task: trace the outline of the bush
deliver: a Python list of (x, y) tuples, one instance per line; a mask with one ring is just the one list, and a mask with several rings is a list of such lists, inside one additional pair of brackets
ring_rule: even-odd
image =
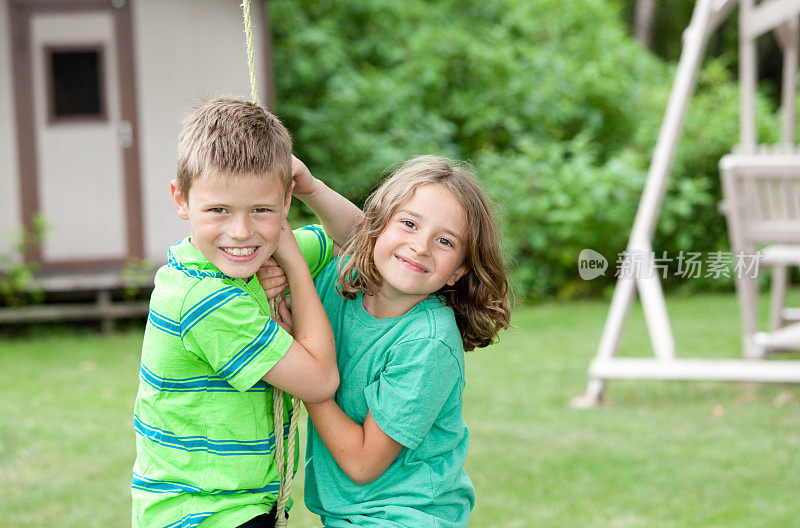
[[(625, 248), (675, 71), (640, 47), (630, 37), (612, 3), (600, 0), (576, 2), (498, 0), (494, 2), (354, 0), (323, 2), (277, 0), (268, 4), (274, 33), (274, 60), (279, 114), (293, 134), (297, 152), (316, 175), (359, 204), (388, 167), (417, 154), (436, 153), (472, 161), (487, 188), (503, 205), (507, 252), (518, 297), (583, 295), (604, 290), (614, 277), (584, 283), (577, 277), (577, 255), (585, 246), (600, 250), (611, 260)], [(724, 221), (715, 210), (719, 194), (717, 161), (736, 142), (738, 105), (736, 85), (714, 61), (705, 69), (677, 157), (654, 245), (656, 251), (706, 251), (724, 244)]]
[(24, 226), (11, 235), (15, 238), (14, 246), (10, 252), (0, 252), (0, 306), (19, 306), (37, 303), (43, 300), (44, 293), (39, 285), (34, 282), (34, 274), (38, 269), (37, 263), (26, 261), (24, 257), (27, 251), (32, 247), (40, 243), (47, 230), (47, 225), (43, 216), (36, 214), (29, 225)]

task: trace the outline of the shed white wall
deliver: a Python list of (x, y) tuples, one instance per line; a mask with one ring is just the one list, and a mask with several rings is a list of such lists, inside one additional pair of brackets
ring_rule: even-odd
[[(125, 258), (128, 253), (122, 151), (119, 138), (120, 96), (118, 52), (113, 13), (109, 10), (102, 11), (37, 13), (30, 21), (30, 33), (33, 86), (33, 101), (38, 189), (38, 206), (47, 223), (46, 236), (41, 245), (42, 259), (46, 261)], [(81, 45), (102, 47), (103, 89), (107, 118), (81, 122), (49, 121), (49, 105), (48, 66), (44, 51), (48, 46), (63, 47)], [(81, 214), (75, 214), (77, 204), (81, 204)]]
[(19, 184), (17, 152), (17, 143), (13, 98), (13, 83), (11, 55), (10, 23), (7, 2), (3, 1), (0, 4), (0, 254), (6, 254), (13, 249), (15, 238), (19, 230), (21, 221), (21, 208), (19, 192)]
[[(134, 46), (136, 63), (141, 175), (144, 229), (144, 245), (147, 258), (156, 263), (165, 262), (167, 248), (188, 235), (188, 226), (178, 219), (169, 197), (169, 183), (176, 174), (176, 141), (183, 118), (200, 98), (218, 95), (234, 95), (249, 99), (250, 89), (241, 11), (239, 0), (138, 0), (133, 2)], [(263, 29), (254, 15), (258, 75), (262, 100), (266, 95), (264, 84)], [(253, 9), (262, 9), (262, 2), (253, 2)]]

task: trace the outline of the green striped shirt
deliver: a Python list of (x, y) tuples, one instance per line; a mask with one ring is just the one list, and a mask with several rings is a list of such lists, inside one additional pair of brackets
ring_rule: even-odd
[[(168, 250), (168, 264), (157, 272), (143, 344), (140, 380), (133, 416), (137, 453), (132, 480), (133, 528), (233, 527), (272, 509), (280, 484), (274, 458), (275, 440), (272, 411), (273, 390), (261, 378), (285, 355), (293, 338), (271, 319), (267, 298), (257, 279), (234, 279), (219, 272), (187, 238)], [(308, 226), (294, 231), (313, 277), (331, 260), (332, 242), (318, 226)], [(292, 410), (287, 398), (284, 426), (285, 435)]]

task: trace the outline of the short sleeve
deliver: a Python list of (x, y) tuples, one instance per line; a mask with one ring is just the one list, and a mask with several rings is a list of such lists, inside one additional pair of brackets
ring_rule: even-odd
[(364, 391), (369, 410), (382, 431), (407, 448), (414, 449), (421, 443), (436, 420), (461, 377), (461, 368), (450, 348), (438, 339), (420, 339), (404, 343), (391, 351), (388, 364), (377, 380), (366, 387)]
[(327, 233), (318, 225), (309, 225), (297, 229), (293, 231), (301, 251), (308, 265), (312, 278), (316, 278), (320, 272), (333, 257), (333, 241)]
[(245, 290), (233, 285), (225, 285), (220, 282), (220, 288), (195, 287), (188, 294), (182, 311), (180, 323), (181, 337), (186, 348), (206, 361), (219, 377), (241, 392), (250, 388), (266, 374), (287, 352), (293, 338), (271, 318), (262, 314), (256, 301), (249, 296)]
[[(314, 279), (314, 283), (319, 296), (325, 306), (326, 301), (334, 299), (343, 299), (336, 290), (336, 282), (338, 278), (338, 274), (339, 256), (329, 262), (320, 272), (318, 276)], [(330, 311), (327, 315), (331, 316)]]

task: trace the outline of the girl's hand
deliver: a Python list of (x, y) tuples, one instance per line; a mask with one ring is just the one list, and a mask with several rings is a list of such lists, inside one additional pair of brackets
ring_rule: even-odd
[(316, 180), (302, 161), (292, 155), (292, 165), (294, 188), (294, 194), (301, 198), (311, 194), (314, 190)]
[(270, 257), (266, 263), (257, 272), (257, 277), (268, 299), (276, 298), (284, 293), (288, 285), (288, 280), (283, 269), (274, 258)]

